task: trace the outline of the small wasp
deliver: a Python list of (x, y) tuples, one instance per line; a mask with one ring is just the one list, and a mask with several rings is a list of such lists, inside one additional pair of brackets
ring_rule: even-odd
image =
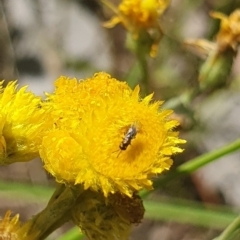
[(138, 131), (138, 127), (134, 124), (132, 124), (128, 129), (125, 134), (122, 141), (119, 146), (120, 150), (117, 156), (118, 158), (121, 152), (122, 151), (126, 150), (131, 143), (131, 142), (136, 136)]
[(120, 150), (126, 150), (129, 145), (130, 145), (132, 140), (136, 137), (137, 133), (137, 129), (136, 125), (132, 124), (129, 128), (124, 137), (120, 145), (119, 146)]

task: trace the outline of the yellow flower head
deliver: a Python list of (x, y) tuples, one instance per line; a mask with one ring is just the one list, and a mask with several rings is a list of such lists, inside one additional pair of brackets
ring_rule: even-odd
[(46, 170), (52, 174), (58, 182), (69, 184), (83, 184), (85, 189), (90, 188), (97, 191), (101, 190), (106, 197), (109, 193), (120, 192), (129, 196), (135, 191), (144, 188), (151, 189), (152, 185), (151, 177), (157, 174), (169, 169), (172, 164), (171, 155), (183, 151), (177, 145), (186, 142), (177, 137), (177, 133), (172, 130), (178, 125), (177, 121), (167, 119), (173, 111), (167, 110), (159, 110), (161, 102), (152, 102), (152, 94), (140, 100), (138, 86), (132, 91), (125, 82), (116, 80), (106, 73), (101, 72), (84, 81), (62, 77), (55, 81), (56, 88), (55, 92), (49, 96), (45, 104), (52, 106), (52, 117), (55, 123), (55, 128), (44, 137), (40, 154), (44, 162)]
[(221, 21), (221, 25), (220, 30), (217, 35), (217, 42), (221, 51), (225, 51), (227, 49), (232, 49), (236, 51), (238, 45), (240, 41), (240, 9), (236, 9), (229, 17), (219, 12), (212, 12), (211, 15), (214, 18), (220, 19)]
[(30, 92), (26, 92), (27, 87), (23, 87), (17, 91), (16, 89), (17, 87), (16, 82), (11, 82), (3, 89), (3, 80), (0, 84), (0, 164), (9, 164), (15, 162), (27, 161), (31, 160), (38, 155), (38, 148), (41, 142), (43, 130), (49, 125), (47, 118), (46, 110), (41, 109), (40, 105), (41, 103), (41, 98), (36, 96)]
[(14, 240), (18, 240), (23, 239), (22, 237), (21, 239), (17, 233), (18, 229), (19, 231), (20, 225), (19, 220), (19, 216), (18, 214), (11, 218), (11, 211), (7, 211), (3, 219), (0, 218), (0, 239), (5, 240), (10, 240), (8, 239)]
[(117, 9), (114, 5), (113, 5), (107, 0), (102, 0), (103, 3), (113, 10), (116, 15), (109, 21), (104, 24), (105, 27), (111, 28), (115, 26), (116, 24), (121, 23), (136, 39), (142, 31), (146, 31), (150, 33), (153, 41), (152, 47), (150, 55), (155, 57), (156, 53), (156, 49), (162, 35), (162, 31), (159, 22), (159, 18), (162, 14), (169, 4), (169, 0), (122, 0)]
[(135, 223), (139, 223), (143, 217), (144, 211), (142, 200), (136, 195), (132, 198), (118, 194), (114, 195), (110, 195), (107, 199), (101, 194), (95, 191), (88, 190), (80, 195), (79, 200), (76, 204), (72, 209), (71, 214), (73, 222), (83, 231), (90, 240), (110, 240), (115, 239), (128, 240), (131, 228), (131, 224)]
[(228, 82), (226, 81), (231, 71), (233, 62), (236, 55), (237, 49), (240, 42), (240, 9), (236, 9), (229, 17), (219, 12), (211, 12), (210, 15), (214, 18), (221, 19), (220, 29), (216, 37), (216, 41), (212, 42), (204, 39), (198, 39), (194, 40), (190, 39), (185, 42), (185, 46), (189, 47), (198, 55), (204, 58), (206, 58), (199, 72), (200, 89), (203, 91), (212, 91), (212, 90), (224, 87)]

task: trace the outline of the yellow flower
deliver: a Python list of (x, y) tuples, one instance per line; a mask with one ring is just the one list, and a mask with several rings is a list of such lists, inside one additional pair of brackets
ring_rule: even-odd
[(159, 18), (162, 14), (169, 4), (169, 0), (122, 0), (117, 9), (114, 5), (113, 5), (107, 0), (102, 0), (103, 3), (111, 9), (113, 10), (116, 15), (109, 21), (104, 24), (105, 27), (111, 28), (115, 26), (116, 24), (121, 23), (129, 32), (133, 34), (134, 38), (138, 38), (141, 32), (145, 31), (149, 33), (153, 42), (151, 51), (150, 55), (154, 57), (156, 55), (157, 47), (159, 43), (162, 36), (162, 31), (159, 22)]
[[(184, 41), (185, 45), (186, 46), (192, 50), (198, 55), (200, 55), (200, 57), (206, 58), (210, 55), (219, 55), (223, 53), (226, 54), (231, 53), (235, 58), (235, 53), (237, 50), (238, 45), (240, 41), (240, 9), (236, 9), (230, 16), (226, 16), (225, 14), (218, 12), (210, 12), (210, 15), (214, 18), (219, 19), (221, 20), (220, 29), (216, 37), (216, 41), (214, 42), (203, 39), (189, 39)], [(213, 62), (217, 60), (215, 58), (215, 60)], [(217, 58), (218, 56), (214, 57)]]
[(10, 240), (8, 239), (15, 240), (19, 240), (24, 238), (20, 238), (17, 232), (19, 230), (20, 226), (19, 220), (19, 216), (18, 214), (16, 215), (12, 218), (10, 217), (11, 215), (11, 211), (7, 211), (3, 219), (0, 218), (0, 239), (3, 240)]
[(216, 89), (224, 87), (229, 82), (225, 80), (227, 80), (232, 68), (232, 65), (236, 56), (237, 51), (240, 40), (240, 9), (237, 9), (228, 16), (222, 13), (218, 12), (211, 12), (210, 15), (214, 18), (221, 19), (220, 29), (216, 36), (216, 41), (212, 42), (204, 39), (189, 40), (185, 41), (185, 45), (189, 48), (190, 46), (194, 52), (204, 58), (206, 59), (199, 72), (200, 89), (204, 91), (212, 91)]
[(235, 51), (237, 50), (238, 45), (240, 41), (240, 9), (236, 9), (233, 13), (231, 13), (229, 17), (222, 13), (218, 12), (212, 12), (211, 15), (214, 18), (220, 19), (221, 23), (220, 30), (217, 35), (217, 43), (220, 51), (224, 51), (230, 48), (231, 49)]
[(83, 184), (85, 189), (90, 188), (97, 191), (101, 190), (106, 197), (109, 193), (120, 192), (129, 196), (134, 192), (143, 188), (152, 189), (152, 183), (151, 178), (164, 171), (169, 169), (172, 164), (171, 155), (183, 151), (177, 145), (186, 142), (177, 137), (177, 133), (172, 130), (178, 125), (177, 121), (167, 119), (172, 112), (171, 110), (158, 110), (162, 102), (152, 102), (152, 94), (140, 100), (138, 86), (133, 90), (124, 82), (116, 80), (106, 73), (101, 72), (96, 74), (92, 78), (82, 81), (61, 77), (55, 82), (56, 88), (54, 94), (48, 95), (48, 100), (44, 103), (53, 107), (52, 116), (55, 122), (55, 128), (44, 137), (40, 154), (44, 162), (46, 170), (52, 174), (58, 182), (69, 184)]
[(41, 103), (41, 98), (36, 96), (30, 92), (26, 92), (26, 87), (23, 87), (17, 91), (16, 89), (17, 87), (16, 82), (11, 82), (3, 89), (3, 80), (0, 84), (0, 132), (1, 136), (0, 141), (0, 164), (9, 164), (15, 162), (28, 161), (38, 156), (38, 148), (41, 142), (42, 138), (42, 133), (48, 124), (46, 110), (41, 109), (40, 105)]
[(132, 198), (118, 194), (114, 195), (110, 195), (107, 199), (101, 194), (95, 191), (86, 190), (83, 194), (80, 195), (79, 200), (76, 204), (72, 209), (71, 214), (73, 222), (83, 231), (90, 240), (110, 240), (115, 239), (128, 240), (131, 228), (131, 224), (135, 223), (139, 223), (143, 217), (144, 211), (142, 200), (136, 195)]

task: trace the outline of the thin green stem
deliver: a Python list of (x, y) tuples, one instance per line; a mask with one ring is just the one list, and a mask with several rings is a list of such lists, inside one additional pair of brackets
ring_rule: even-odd
[(144, 92), (144, 94), (149, 94), (149, 76), (148, 65), (146, 57), (144, 54), (139, 54), (138, 59), (140, 67), (141, 73), (141, 82)]
[(140, 75), (140, 79), (142, 94), (149, 94), (150, 91), (149, 86), (149, 75), (148, 60), (150, 49), (151, 43), (151, 39), (149, 35), (146, 31), (140, 31), (136, 40), (135, 37), (130, 34), (128, 36), (127, 44), (130, 50), (131, 49), (135, 54), (139, 65)]
[(234, 152), (240, 150), (240, 139), (239, 139), (225, 146), (218, 149), (202, 155), (191, 160), (183, 164), (177, 168), (177, 173), (180, 174), (184, 174), (191, 173), (195, 171), (205, 165), (224, 156)]
[[(165, 184), (171, 180), (180, 176), (189, 174), (206, 165), (224, 156), (237, 151), (240, 150), (240, 139), (237, 140), (227, 145), (216, 150), (214, 150), (210, 152), (197, 157), (181, 165), (175, 170), (166, 175), (165, 177), (161, 178), (155, 182), (154, 183), (154, 188), (156, 188)], [(147, 191), (143, 191), (140, 193), (141, 197), (145, 197), (150, 193)]]
[(238, 216), (220, 235), (219, 237), (215, 238), (215, 240), (229, 240), (233, 234), (236, 230), (239, 230), (240, 226), (240, 216)]
[(167, 202), (161, 201), (161, 202), (146, 200), (144, 200), (144, 206), (146, 211), (145, 213), (145, 217), (151, 219), (167, 221), (174, 221), (180, 223), (184, 223), (210, 228), (218, 229), (222, 230), (235, 219), (238, 214), (226, 209), (221, 206), (202, 205), (195, 202), (187, 201), (172, 201), (170, 198)]

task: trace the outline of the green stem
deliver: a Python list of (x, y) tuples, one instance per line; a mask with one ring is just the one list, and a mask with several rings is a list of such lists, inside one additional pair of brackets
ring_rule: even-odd
[[(240, 150), (240, 139), (237, 140), (227, 145), (216, 150), (214, 150), (210, 152), (197, 157), (181, 165), (175, 170), (171, 172), (167, 175), (165, 177), (161, 178), (155, 182), (154, 183), (154, 188), (156, 188), (165, 184), (171, 180), (175, 178), (180, 176), (189, 174), (206, 165), (209, 163), (213, 162), (215, 160), (219, 159), (219, 158), (234, 152)], [(140, 195), (142, 196), (140, 197), (145, 197), (150, 193), (147, 191), (142, 191)]]
[(56, 198), (57, 200), (61, 194), (65, 191), (66, 187), (66, 186), (62, 184), (58, 184), (58, 185), (51, 197), (49, 201), (48, 200), (48, 205), (51, 205), (55, 200), (56, 202)]
[(151, 40), (148, 33), (145, 31), (140, 31), (140, 32), (137, 39), (133, 39), (135, 38), (131, 35), (131, 38), (134, 44), (133, 50), (136, 55), (139, 66), (140, 72), (140, 80), (142, 92), (142, 94), (148, 94), (150, 93), (149, 84), (149, 77), (148, 60), (150, 49), (150, 44)]
[(225, 229), (219, 237), (215, 238), (215, 240), (229, 240), (234, 232), (237, 230), (239, 230), (240, 226), (240, 216), (239, 216)]
[(164, 203), (164, 201), (158, 202), (156, 201), (144, 200), (144, 206), (146, 211), (145, 214), (145, 218), (164, 221), (172, 221), (180, 223), (184, 223), (208, 228), (212, 228), (221, 230), (225, 228), (235, 219), (238, 214), (223, 208), (222, 206), (218, 206), (198, 204), (196, 202), (186, 201), (174, 201), (170, 199)]
[(143, 55), (145, 54), (139, 54), (138, 59), (140, 67), (141, 73), (141, 82), (142, 86), (143, 94), (149, 94), (150, 91), (149, 86), (149, 76), (148, 65), (147, 61), (146, 56)]
[(77, 190), (63, 185), (59, 185), (49, 202), (45, 209), (36, 215), (22, 226), (19, 231), (19, 236), (24, 235), (24, 239), (31, 239), (40, 240), (44, 239), (63, 224), (70, 219), (70, 210), (75, 203), (77, 198), (82, 192), (83, 190), (78, 186)]
[(218, 149), (202, 155), (191, 160), (179, 166), (176, 171), (177, 171), (178, 174), (184, 174), (191, 173), (195, 171), (205, 165), (211, 162), (224, 156), (234, 152), (240, 150), (240, 139), (239, 139), (225, 146)]

